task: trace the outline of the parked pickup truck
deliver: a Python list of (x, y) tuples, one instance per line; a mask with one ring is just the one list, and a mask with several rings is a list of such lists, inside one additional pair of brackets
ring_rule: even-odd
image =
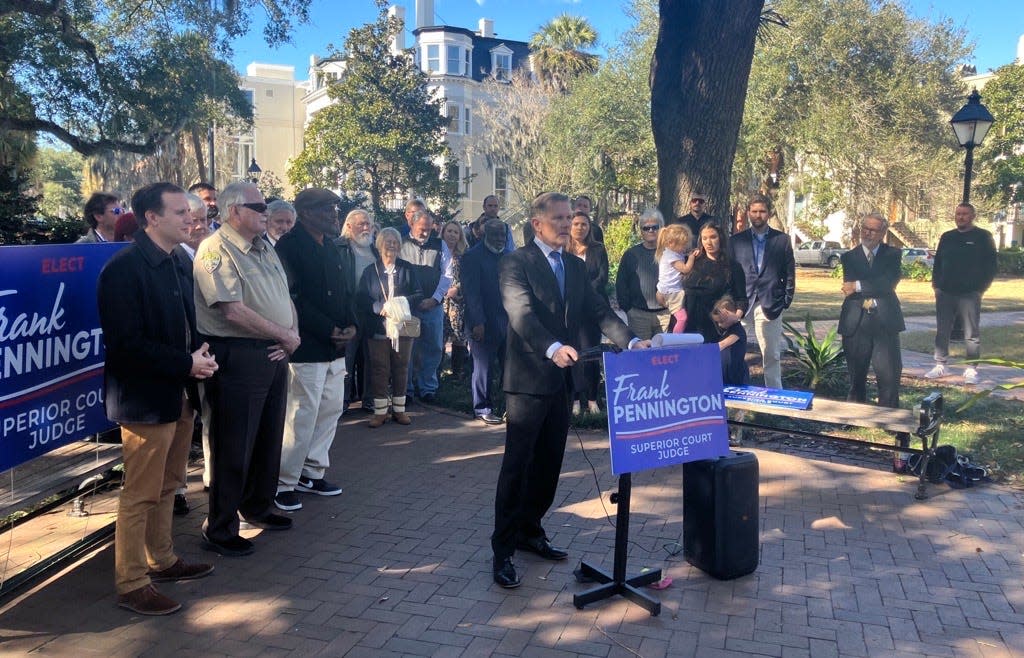
[(801, 244), (794, 252), (796, 265), (801, 266), (819, 266), (834, 269), (840, 264), (840, 256), (848, 250), (844, 248), (837, 242), (816, 240)]

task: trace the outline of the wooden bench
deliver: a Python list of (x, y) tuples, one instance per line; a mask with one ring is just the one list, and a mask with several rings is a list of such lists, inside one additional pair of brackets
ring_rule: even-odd
[[(922, 400), (919, 413), (905, 409), (894, 409), (865, 404), (814, 397), (811, 409), (797, 410), (738, 400), (726, 399), (726, 408), (811, 421), (839, 426), (844, 425), (885, 430), (895, 434), (895, 446), (852, 437), (845, 437), (794, 429), (778, 430), (799, 435), (851, 443), (888, 450), (922, 455), (921, 469), (918, 488), (915, 499), (926, 499), (926, 479), (927, 465), (936, 448), (943, 415), (943, 397), (935, 391)], [(730, 424), (761, 429), (778, 429), (769, 426), (737, 420), (729, 420)], [(921, 438), (922, 448), (910, 447), (911, 436)]]

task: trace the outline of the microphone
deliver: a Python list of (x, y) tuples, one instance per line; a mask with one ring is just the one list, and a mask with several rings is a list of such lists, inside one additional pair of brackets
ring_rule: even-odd
[(623, 351), (616, 345), (609, 343), (602, 343), (598, 345), (578, 352), (578, 361), (591, 361), (600, 360), (605, 352), (616, 353)]

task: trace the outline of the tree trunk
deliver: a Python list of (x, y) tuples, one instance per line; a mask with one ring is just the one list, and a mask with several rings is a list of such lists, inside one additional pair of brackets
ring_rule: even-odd
[(742, 119), (755, 42), (764, 0), (660, 0), (659, 34), (651, 66), (651, 118), (658, 163), (659, 207), (667, 220), (686, 214), (691, 193), (699, 191), (708, 194), (709, 212), (717, 215), (729, 209), (730, 176)]
[(208, 182), (207, 170), (204, 159), (202, 143), (202, 136), (200, 135), (198, 126), (193, 125), (190, 130), (192, 144), (195, 154), (199, 177), (199, 182)]

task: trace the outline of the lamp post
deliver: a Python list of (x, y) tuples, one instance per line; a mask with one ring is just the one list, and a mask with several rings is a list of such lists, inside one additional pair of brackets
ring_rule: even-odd
[(248, 167), (247, 172), (249, 179), (254, 185), (258, 185), (259, 180), (262, 174), (262, 170), (254, 158), (252, 158), (250, 166)]
[(962, 203), (969, 203), (973, 163), (973, 149), (981, 144), (994, 120), (990, 112), (981, 102), (981, 96), (975, 88), (969, 97), (967, 102), (952, 118), (950, 122), (958, 141), (960, 145), (966, 149), (964, 183)]

